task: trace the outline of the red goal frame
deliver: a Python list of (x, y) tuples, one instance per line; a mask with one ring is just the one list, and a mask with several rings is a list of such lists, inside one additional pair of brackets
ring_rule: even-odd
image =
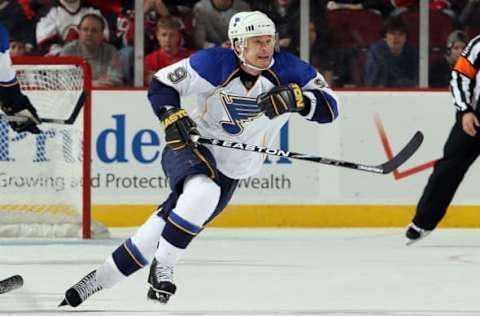
[(91, 189), (90, 185), (91, 169), (91, 106), (92, 84), (92, 77), (91, 68), (87, 61), (79, 57), (69, 56), (17, 56), (12, 58), (12, 63), (20, 65), (75, 65), (81, 67), (84, 75), (83, 82), (84, 90), (87, 94), (83, 109), (83, 162), (82, 167), (83, 171), (82, 202), (82, 237), (85, 239), (90, 239), (91, 235)]

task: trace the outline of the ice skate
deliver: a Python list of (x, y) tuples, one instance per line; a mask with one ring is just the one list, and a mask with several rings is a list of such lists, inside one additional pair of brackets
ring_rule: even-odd
[(61, 302), (59, 306), (69, 305), (73, 307), (76, 307), (85, 301), (89, 296), (104, 288), (97, 282), (96, 275), (96, 270), (94, 270), (81, 279), (81, 280), (66, 291), (64, 300)]
[(407, 227), (406, 235), (407, 239), (406, 245), (410, 245), (414, 243), (427, 236), (431, 231), (423, 229), (419, 227), (412, 223)]
[(174, 295), (176, 291), (176, 287), (173, 281), (173, 266), (163, 266), (159, 265), (155, 259), (154, 259), (151, 265), (150, 270), (148, 281), (150, 285), (147, 295), (147, 299), (155, 300), (165, 305), (173, 294)]

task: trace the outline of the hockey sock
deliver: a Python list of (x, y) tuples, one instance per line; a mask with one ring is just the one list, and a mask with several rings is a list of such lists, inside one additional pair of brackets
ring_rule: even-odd
[(102, 285), (103, 288), (110, 288), (119, 282), (127, 277), (121, 272), (115, 263), (111, 254), (100, 267), (96, 271), (96, 276), (97, 282)]
[(158, 209), (150, 217), (136, 232), (131, 238), (133, 244), (137, 247), (139, 251), (148, 262), (152, 261), (155, 253), (163, 230), (165, 225), (165, 220), (157, 215)]
[(174, 246), (169, 242), (162, 237), (160, 241), (158, 249), (155, 255), (155, 257), (158, 263), (163, 266), (175, 266), (178, 261), (184, 253), (186, 249), (179, 248)]
[(128, 276), (142, 268), (148, 264), (148, 262), (136, 246), (131, 239), (128, 239), (112, 253), (112, 256), (114, 263), (118, 269), (124, 276)]
[(175, 208), (170, 212), (166, 223), (162, 233), (162, 237), (157, 251), (154, 256), (160, 264), (167, 265), (174, 265), (193, 239), (203, 228), (202, 226), (208, 219), (215, 210), (220, 198), (220, 187), (211, 179), (204, 175), (196, 175), (188, 178), (185, 181), (182, 194), (178, 198)]
[(165, 225), (165, 221), (160, 217), (156, 215), (157, 210), (136, 232), (131, 238), (127, 240), (112, 253), (101, 267), (97, 271), (97, 279), (101, 282), (104, 287), (111, 287), (120, 281), (147, 265), (153, 259), (163, 229)]

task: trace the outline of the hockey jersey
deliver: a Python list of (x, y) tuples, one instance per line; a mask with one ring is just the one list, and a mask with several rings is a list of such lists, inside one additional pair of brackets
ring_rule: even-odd
[(480, 94), (480, 35), (472, 39), (465, 48), (456, 63), (452, 71), (452, 77), (450, 85), (454, 100), (454, 104), (457, 110), (462, 112), (472, 110), (476, 110), (479, 114)]
[[(287, 121), (291, 114), (287, 113), (271, 120), (262, 113), (256, 103), (257, 96), (270, 90), (275, 86), (297, 83), (301, 86), (305, 97), (310, 100), (311, 108), (305, 119), (325, 123), (333, 121), (338, 116), (338, 101), (332, 90), (328, 87), (323, 77), (313, 67), (291, 54), (282, 52), (274, 54), (273, 67), (263, 71), (253, 82), (242, 82), (238, 58), (231, 49), (221, 48), (212, 48), (197, 52), (190, 57), (162, 69), (155, 74), (154, 78), (168, 88), (157, 94), (150, 89), (149, 98), (154, 110), (159, 116), (163, 107), (168, 106), (180, 107), (180, 97), (196, 95), (196, 102), (189, 116), (197, 123), (200, 135), (231, 141), (267, 147), (272, 145), (281, 128)], [(239, 179), (255, 175), (260, 169), (266, 156), (256, 153), (233, 150), (220, 147), (208, 146), (216, 161), (218, 170), (230, 178)]]
[(4, 26), (0, 23), (0, 86), (10, 86), (16, 84), (16, 78), (14, 69), (12, 68), (12, 64), (10, 56), (9, 47), (9, 39), (8, 32)]

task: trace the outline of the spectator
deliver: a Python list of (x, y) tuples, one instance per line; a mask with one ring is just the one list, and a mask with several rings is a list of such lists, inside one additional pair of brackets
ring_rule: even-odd
[(16, 35), (15, 33), (11, 33), (9, 40), (10, 57), (19, 56), (23, 56), (26, 54), (27, 50), (27, 44), (25, 40), (20, 36)]
[(33, 25), (30, 20), (26, 17), (25, 13), (22, 7), (15, 1), (0, 0), (0, 20), (3, 25), (8, 31), (11, 34), (15, 33), (18, 38), (23, 38), (27, 45), (29, 50), (33, 49), (35, 42), (33, 34)]
[[(134, 33), (135, 19), (134, 2), (130, 0), (122, 0), (123, 4), (122, 10), (116, 19), (116, 30), (114, 42), (116, 47), (119, 48), (120, 56), (124, 77), (124, 81), (126, 85), (132, 85), (134, 77)], [(153, 51), (157, 44), (155, 33), (155, 27), (159, 17), (167, 16), (169, 13), (162, 0), (144, 0), (144, 47), (145, 55)]]
[(429, 81), (429, 86), (437, 88), (442, 87), (448, 87), (450, 83), (451, 77), (451, 72), (458, 58), (465, 47), (468, 41), (468, 37), (466, 33), (460, 30), (456, 30), (449, 35), (447, 40), (446, 47), (446, 53), (444, 57), (439, 60), (435, 62), (430, 66)]
[[(59, 0), (59, 3), (51, 8), (48, 12), (46, 16), (42, 17), (37, 24), (36, 31), (36, 35), (37, 43), (41, 53), (44, 54), (54, 55), (58, 53), (65, 44), (78, 38), (78, 25), (83, 16), (87, 14), (96, 14), (104, 19), (99, 10), (92, 7), (88, 7), (84, 6), (81, 0)], [(108, 28), (104, 28), (104, 36), (108, 41), (109, 35)]]
[[(184, 42), (183, 46), (189, 49), (195, 49), (195, 46), (193, 34), (193, 8), (198, 0), (162, 0), (167, 9), (170, 14), (176, 17), (181, 19), (183, 26), (182, 31), (182, 35)], [(155, 1), (161, 1), (157, 0)]]
[(117, 49), (114, 46), (103, 41), (103, 33), (106, 27), (105, 20), (100, 16), (96, 14), (87, 14), (82, 17), (79, 26), (79, 39), (68, 44), (61, 50), (60, 55), (65, 56), (80, 56), (88, 61), (92, 69), (92, 83), (94, 87), (103, 86), (113, 86), (122, 84), (123, 74)]
[(368, 52), (365, 67), (365, 82), (367, 86), (376, 87), (416, 87), (418, 80), (418, 54), (416, 50), (407, 43), (407, 25), (401, 17), (390, 17), (384, 24), (383, 34), (384, 38), (378, 41), (371, 46)]
[(163, 17), (158, 21), (156, 29), (156, 37), (158, 41), (159, 48), (155, 51), (145, 57), (144, 76), (144, 83), (148, 83), (155, 72), (164, 67), (174, 63), (182, 59), (190, 56), (194, 51), (187, 50), (181, 47), (182, 39), (180, 31), (181, 25), (177, 19), (171, 16)]
[(133, 0), (111, 0), (107, 1), (101, 0), (84, 0), (84, 4), (94, 7), (100, 10), (101, 13), (107, 22), (109, 34), (109, 43), (117, 46), (117, 49), (121, 47), (117, 45), (119, 41), (115, 37), (117, 29), (117, 22), (122, 13), (126, 10), (133, 6)]
[(242, 0), (200, 0), (194, 7), (194, 38), (196, 48), (205, 48), (223, 45), (227, 45), (228, 41), (227, 32), (229, 20), (234, 14), (243, 11), (250, 11), (250, 6)]
[[(144, 0), (144, 30), (145, 34), (144, 41), (144, 46), (145, 54), (148, 54), (152, 52), (157, 48), (158, 44), (156, 33), (156, 27), (158, 20), (171, 14), (169, 12), (162, 0)], [(180, 26), (183, 28), (183, 25)]]

